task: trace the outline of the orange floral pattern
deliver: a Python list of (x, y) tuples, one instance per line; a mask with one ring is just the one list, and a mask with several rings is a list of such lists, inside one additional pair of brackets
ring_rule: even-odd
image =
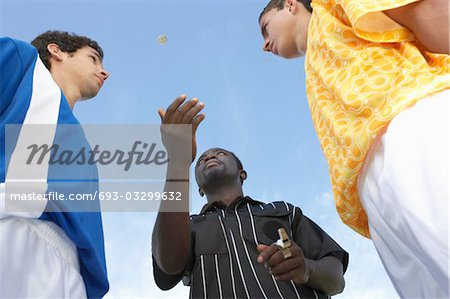
[(434, 54), (424, 51), (416, 41), (413, 33), (388, 18), (381, 11), (407, 5), (415, 0), (312, 0), (313, 11), (308, 32), (308, 45), (305, 63), (307, 96), (316, 131), (329, 166), (329, 171), (337, 210), (343, 222), (362, 235), (370, 238), (367, 216), (359, 199), (357, 187), (357, 178), (370, 147), (378, 133), (399, 113), (419, 100), (434, 93), (450, 88), (450, 55)]

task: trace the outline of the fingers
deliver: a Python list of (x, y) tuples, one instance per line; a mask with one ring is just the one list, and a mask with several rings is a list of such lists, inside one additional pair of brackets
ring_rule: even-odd
[[(269, 246), (263, 245), (258, 245), (258, 247), (262, 249), (263, 250), (258, 257), (257, 260), (259, 263), (263, 263), (268, 261), (272, 256), (278, 252), (279, 252), (278, 248), (274, 245), (273, 244)], [(265, 250), (264, 248), (259, 246), (266, 246), (266, 247)]]
[[(173, 103), (170, 105), (165, 113), (163, 109), (157, 110), (164, 124), (193, 124), (193, 120), (197, 117), (199, 112), (205, 107), (205, 103), (198, 103), (198, 99), (194, 98), (186, 102), (186, 95), (181, 95), (175, 99)], [(197, 119), (197, 127), (201, 120)]]
[(164, 109), (160, 108), (159, 110), (158, 108), (158, 113), (160, 117), (161, 121), (162, 124), (164, 120), (164, 117), (166, 113)]
[[(178, 109), (181, 104), (185, 101), (186, 97), (186, 95), (184, 94), (176, 98), (169, 106), (167, 110), (165, 115), (168, 120), (171, 120), (173, 115)], [(168, 123), (167, 121), (166, 123)]]
[(293, 280), (295, 283), (300, 284), (304, 284), (308, 282), (308, 276), (304, 270), (299, 268), (295, 268), (290, 271), (277, 275), (274, 274), (275, 278), (276, 279), (282, 281)]
[(196, 116), (192, 121), (192, 131), (195, 133), (200, 123), (204, 120), (205, 116), (204, 114), (200, 114)]
[(293, 280), (295, 278), (296, 272), (295, 270), (294, 270), (289, 271), (289, 272), (277, 275), (273, 274), (274, 275), (276, 280), (284, 281), (289, 280)]
[(197, 97), (192, 99), (186, 102), (179, 106), (179, 108), (173, 113), (172, 118), (172, 123), (175, 124), (184, 124), (187, 122), (183, 122), (185, 115), (189, 112), (197, 105), (198, 101)]
[(284, 262), (285, 261), (283, 253), (277, 247), (277, 252), (274, 253), (266, 262), (267, 266), (271, 268), (276, 266)]
[(278, 276), (289, 272), (294, 269), (298, 268), (302, 268), (302, 263), (300, 258), (290, 258), (277, 264), (273, 266), (269, 266), (270, 268), (270, 273), (274, 275), (274, 276)]
[[(206, 105), (202, 102), (200, 103), (196, 103), (193, 105), (187, 105), (188, 103), (182, 106), (188, 106), (189, 108), (182, 109), (182, 114), (183, 113), (184, 113), (184, 115), (181, 122), (184, 123), (191, 123), (193, 119), (205, 106)], [(183, 112), (185, 110), (187, 111), (185, 112)]]
[(269, 246), (265, 245), (258, 245), (257, 249), (260, 254), (256, 260), (260, 263), (264, 263), (265, 266), (276, 279), (281, 280), (287, 280), (294, 279), (302, 283), (307, 280), (307, 276), (305, 276), (306, 270), (305, 260), (303, 252), (299, 246), (292, 241), (290, 249), (292, 254), (292, 258), (285, 259), (283, 253), (277, 246), (273, 244)]
[(296, 257), (304, 258), (303, 252), (302, 251), (298, 245), (294, 244), (292, 244), (290, 248), (291, 253), (292, 257), (288, 259), (285, 259), (284, 256), (283, 252), (280, 250), (274, 245), (277, 249), (277, 252), (271, 256), (269, 260), (267, 260), (267, 265), (272, 268), (275, 267), (281, 263), (292, 259)]
[(260, 244), (258, 245), (257, 246), (257, 251), (260, 253), (267, 249), (269, 246), (267, 245)]

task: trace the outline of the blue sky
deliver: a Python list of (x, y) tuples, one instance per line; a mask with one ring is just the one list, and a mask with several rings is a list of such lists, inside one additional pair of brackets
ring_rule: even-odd
[[(204, 101), (206, 118), (199, 128), (197, 140), (200, 152), (214, 146), (224, 147), (233, 151), (240, 157), (249, 176), (244, 186), (245, 194), (264, 201), (286, 200), (302, 208), (303, 212), (315, 221), (350, 253), (350, 264), (346, 276), (346, 290), (338, 298), (398, 298), (371, 242), (352, 231), (341, 222), (335, 210), (327, 169), (311, 120), (304, 87), (304, 59), (285, 60), (264, 52), (257, 19), (266, 1), (220, 1), (206, 0), (184, 1), (6, 1), (0, 0), (0, 34), (28, 41), (48, 29), (65, 30), (92, 37), (100, 43), (105, 53), (104, 65), (111, 75), (96, 98), (76, 105), (74, 112), (83, 124), (159, 124), (157, 109), (169, 105), (174, 98), (183, 93)], [(108, 298), (142, 297), (179, 298), (188, 296), (188, 288), (180, 285), (168, 292), (159, 291), (153, 281), (150, 254), (150, 238), (156, 213), (105, 213), (103, 217), (105, 234), (107, 262), (111, 287)], [(196, 186), (192, 184), (192, 212), (198, 212), (206, 200), (197, 195)], [(168, 44), (160, 45), (156, 38), (163, 34), (168, 36)]]

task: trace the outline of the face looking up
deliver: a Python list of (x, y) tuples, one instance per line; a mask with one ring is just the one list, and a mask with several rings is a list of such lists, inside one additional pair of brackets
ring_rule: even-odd
[(65, 70), (71, 79), (73, 84), (79, 88), (81, 99), (88, 99), (96, 96), (103, 85), (105, 80), (109, 77), (109, 73), (104, 69), (101, 58), (98, 52), (89, 46), (85, 46), (70, 54), (66, 53), (66, 61)]
[(219, 184), (224, 181), (231, 181), (237, 178), (239, 178), (241, 171), (233, 154), (226, 150), (219, 148), (213, 148), (204, 152), (199, 158), (195, 167), (195, 174), (198, 185), (201, 187), (212, 184)]
[(62, 52), (56, 44), (51, 44), (47, 47), (52, 55), (51, 71), (52, 75), (56, 75), (61, 86), (66, 95), (76, 95), (76, 98), (82, 100), (91, 98), (97, 95), (97, 94), (103, 85), (105, 80), (109, 77), (109, 73), (104, 69), (101, 57), (95, 49), (88, 46), (85, 46), (72, 53)]
[(260, 22), (260, 26), (264, 41), (263, 50), (285, 58), (292, 58), (304, 56), (306, 51), (307, 37), (307, 32), (311, 13), (300, 3), (295, 0), (286, 0), (284, 8), (280, 10), (273, 8), (262, 16)]

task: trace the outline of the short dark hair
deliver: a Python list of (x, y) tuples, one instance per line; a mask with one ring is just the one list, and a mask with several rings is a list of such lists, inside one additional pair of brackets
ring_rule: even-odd
[[(282, 10), (285, 6), (285, 0), (271, 0), (266, 6), (261, 13), (258, 20), (260, 22), (262, 17), (268, 12), (273, 9)], [(296, 1), (302, 3), (305, 8), (310, 12), (312, 12), (311, 1), (312, 0), (298, 0)]]
[(53, 43), (58, 45), (61, 51), (68, 53), (74, 53), (79, 49), (88, 46), (96, 50), (102, 59), (104, 55), (102, 48), (98, 44), (97, 42), (87, 37), (83, 36), (76, 35), (76, 34), (63, 31), (48, 31), (41, 34), (34, 39), (31, 43), (37, 50), (40, 58), (43, 62), (47, 69), (50, 70), (51, 66), (50, 59), (51, 55), (47, 48), (49, 44)]

